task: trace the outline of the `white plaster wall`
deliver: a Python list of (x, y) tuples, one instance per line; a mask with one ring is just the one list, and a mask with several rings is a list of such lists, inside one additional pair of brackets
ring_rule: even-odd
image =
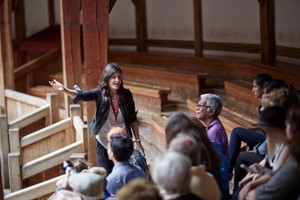
[(278, 45), (291, 47), (300, 48), (300, 0), (275, 0), (275, 22), (276, 40), (276, 44)]
[(48, 15), (47, 0), (25, 0), (25, 14), (26, 32), (26, 36), (29, 36), (49, 26)]
[[(259, 5), (257, 0), (202, 0), (203, 20), (203, 35), (204, 41), (225, 42), (252, 43), (260, 43), (259, 22)], [(147, 11), (148, 38), (154, 39), (193, 40), (194, 36), (193, 23), (193, 0), (146, 0)], [(300, 0), (275, 0), (275, 20), (276, 44), (279, 45), (300, 48)], [(135, 10), (131, 0), (118, 0), (109, 16), (109, 38), (135, 38)], [(26, 35), (30, 35), (48, 26), (47, 0), (25, 0)], [(55, 20), (58, 25), (60, 22), (59, 0), (55, 0)]]

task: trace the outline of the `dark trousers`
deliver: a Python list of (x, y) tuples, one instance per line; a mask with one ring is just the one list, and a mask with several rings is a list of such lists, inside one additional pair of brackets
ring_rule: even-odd
[(114, 164), (110, 159), (109, 161), (107, 150), (105, 147), (103, 147), (101, 143), (99, 143), (96, 139), (96, 155), (98, 166), (105, 168), (107, 170), (107, 174), (108, 176), (111, 172), (114, 165)]
[(237, 127), (239, 128), (234, 128), (230, 136), (229, 147), (229, 160), (231, 171), (230, 169), (231, 172), (234, 166), (235, 166), (236, 160), (240, 152), (241, 144), (241, 142), (245, 142), (251, 148), (249, 149), (253, 149), (254, 146), (265, 141), (266, 137), (264, 133), (262, 132), (254, 131), (244, 128), (243, 128)]
[(255, 153), (256, 152), (241, 152), (238, 157), (236, 163), (234, 170), (234, 187), (233, 192), (237, 192), (235, 191), (238, 190), (238, 185), (241, 180), (246, 176), (247, 172), (242, 168), (240, 168), (241, 163), (242, 164), (244, 164), (247, 166), (251, 165), (255, 163), (259, 163), (265, 156), (260, 155)]

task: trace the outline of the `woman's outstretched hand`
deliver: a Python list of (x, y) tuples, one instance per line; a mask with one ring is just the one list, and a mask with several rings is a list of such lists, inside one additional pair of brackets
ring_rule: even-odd
[(53, 81), (49, 81), (49, 84), (53, 87), (55, 91), (60, 92), (58, 91), (63, 91), (64, 89), (64, 88), (63, 84), (62, 84), (54, 79)]

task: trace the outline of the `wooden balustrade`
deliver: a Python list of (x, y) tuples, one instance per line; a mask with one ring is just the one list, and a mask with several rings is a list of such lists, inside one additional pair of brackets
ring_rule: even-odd
[[(61, 164), (65, 160), (69, 158), (72, 153), (87, 153), (87, 145), (84, 141), (88, 136), (87, 127), (81, 119), (80, 116), (81, 114), (80, 105), (71, 105), (71, 117), (63, 120), (51, 125), (21, 137), (18, 127), (9, 129), (10, 142), (11, 146), (11, 152), (8, 157), (10, 168), (19, 173), (10, 173), (10, 186), (12, 192), (20, 189), (24, 186), (22, 184), (24, 180)], [(43, 149), (39, 147), (44, 146)]]

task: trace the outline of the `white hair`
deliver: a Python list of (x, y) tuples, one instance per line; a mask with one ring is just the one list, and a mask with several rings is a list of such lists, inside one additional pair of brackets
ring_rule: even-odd
[(204, 99), (205, 103), (206, 101), (206, 105), (208, 108), (208, 110), (212, 110), (216, 111), (214, 113), (214, 117), (218, 117), (220, 114), (222, 110), (222, 105), (223, 107), (221, 99), (218, 95), (210, 93), (207, 93), (205, 94), (200, 95), (200, 99)]
[(160, 188), (165, 190), (168, 193), (166, 194), (184, 193), (188, 192), (191, 178), (191, 162), (189, 158), (179, 153), (175, 152), (167, 152), (157, 157), (153, 164), (152, 173), (152, 179)]

